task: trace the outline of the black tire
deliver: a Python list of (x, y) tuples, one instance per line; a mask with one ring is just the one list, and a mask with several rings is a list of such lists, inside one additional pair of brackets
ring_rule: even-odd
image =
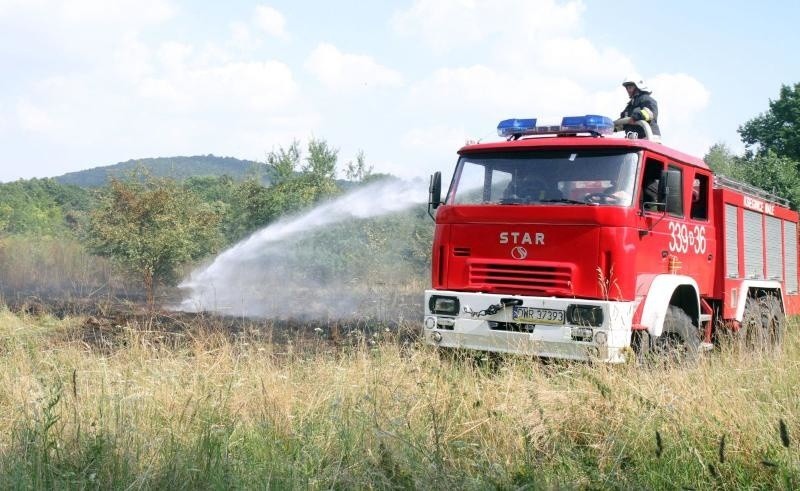
[(765, 346), (770, 349), (778, 349), (782, 343), (785, 330), (785, 316), (779, 298), (774, 295), (766, 295), (759, 300), (759, 304), (762, 326), (764, 330)]
[(752, 297), (747, 297), (742, 320), (738, 331), (735, 336), (737, 346), (740, 350), (751, 351), (762, 351), (767, 344), (766, 331), (763, 326), (761, 307), (757, 299)]
[(701, 341), (699, 329), (692, 322), (691, 318), (679, 307), (670, 304), (665, 318), (662, 333), (653, 343), (653, 352), (659, 359), (680, 363), (694, 362), (699, 358)]
[(648, 362), (653, 350), (651, 338), (647, 331), (638, 330), (632, 332), (630, 347), (634, 352), (636, 364), (640, 364)]

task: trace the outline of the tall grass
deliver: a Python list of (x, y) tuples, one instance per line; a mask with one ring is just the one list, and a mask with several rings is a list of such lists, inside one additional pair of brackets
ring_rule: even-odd
[(78, 240), (68, 236), (54, 237), (30, 235), (0, 236), (0, 292), (23, 292), (27, 295), (34, 294), (62, 294), (66, 296), (88, 297), (98, 293), (121, 288), (121, 283), (108, 260), (89, 254)]
[(797, 436), (800, 432), (800, 339), (793, 324), (783, 354), (766, 356), (712, 354), (693, 367), (589, 366), (510, 358), (498, 364), (464, 359), (443, 359), (430, 347), (400, 344), (388, 333), (334, 351), (324, 342), (302, 350), (291, 344), (273, 344), (265, 333), (245, 332), (233, 337), (198, 325), (176, 334), (149, 330), (147, 324), (121, 326), (112, 349), (97, 349), (82, 337), (83, 319), (33, 318), (0, 312), (0, 487), (197, 488), (275, 487), (328, 488), (577, 488), (796, 488), (800, 482)]

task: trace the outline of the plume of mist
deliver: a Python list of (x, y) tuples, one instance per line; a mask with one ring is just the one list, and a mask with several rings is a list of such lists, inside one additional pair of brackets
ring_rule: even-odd
[(298, 260), (296, 252), (301, 249), (311, 252), (312, 256), (329, 254), (332, 249), (330, 241), (353, 239), (328, 233), (322, 241), (318, 233), (349, 221), (368, 219), (403, 211), (425, 203), (427, 199), (425, 186), (419, 181), (382, 180), (359, 188), (334, 200), (323, 203), (304, 213), (272, 223), (221, 253), (209, 264), (192, 272), (179, 286), (184, 292), (184, 300), (173, 309), (183, 311), (211, 311), (229, 315), (257, 317), (347, 317), (357, 315), (366, 302), (376, 302), (374, 288), (370, 287), (369, 279), (319, 274), (313, 260)]

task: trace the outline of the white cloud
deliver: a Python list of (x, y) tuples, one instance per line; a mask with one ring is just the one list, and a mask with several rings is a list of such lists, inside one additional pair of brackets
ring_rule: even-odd
[[(411, 108), (425, 111), (433, 119), (458, 121), (470, 136), (489, 137), (497, 121), (509, 117), (537, 117), (541, 120), (557, 122), (562, 115), (595, 113), (616, 117), (628, 101), (620, 82), (625, 76), (639, 71), (633, 61), (619, 49), (595, 43), (582, 35), (581, 24), (584, 7), (581, 1), (556, 2), (549, 0), (535, 2), (510, 0), (502, 4), (477, 0), (417, 0), (411, 7), (394, 15), (393, 24), (398, 33), (418, 37), (430, 48), (440, 53), (456, 50), (482, 50), (484, 63), (478, 65), (441, 67), (413, 83), (406, 99)], [(666, 141), (692, 151), (706, 146), (708, 132), (697, 123), (708, 103), (709, 94), (703, 84), (687, 74), (664, 73), (652, 77), (650, 81), (661, 110), (659, 121)], [(415, 131), (407, 144), (420, 140), (421, 132)]]
[(307, 60), (305, 66), (318, 80), (331, 89), (342, 90), (353, 90), (361, 88), (389, 87), (396, 88), (403, 85), (403, 80), (400, 73), (377, 63), (370, 56), (344, 53), (331, 44), (323, 43), (317, 46)]
[(78, 0), (55, 3), (36, 0), (14, 3), (0, 0), (0, 23), (5, 29), (0, 38), (32, 40), (25, 48), (36, 57), (43, 75), (23, 74), (0, 97), (0, 106), (4, 107), (2, 135), (17, 138), (24, 134), (44, 152), (58, 152), (59, 158), (49, 159), (50, 169), (37, 169), (36, 175), (54, 175), (89, 163), (104, 164), (139, 156), (212, 153), (262, 159), (265, 150), (316, 130), (322, 118), (305, 100), (287, 63), (257, 56), (251, 41), (264, 38), (263, 32), (256, 33), (255, 22), (275, 35), (286, 35), (282, 17), (267, 9), (256, 9), (259, 17), (230, 22), (231, 36), (227, 39), (193, 42), (191, 35), (170, 39), (170, 32), (157, 25), (172, 19), (177, 11), (168, 0), (121, 1)]
[(672, 74), (663, 73), (654, 76), (647, 81), (653, 91), (652, 95), (657, 100), (659, 109), (659, 124), (664, 142), (687, 153), (700, 157), (706, 152), (713, 142), (709, 134), (710, 126), (705, 115), (710, 99), (710, 92), (702, 83), (690, 75), (681, 73)]
[(122, 77), (128, 79), (138, 79), (148, 75), (152, 72), (153, 68), (151, 64), (151, 52), (147, 45), (141, 41), (134, 34), (128, 34), (123, 36), (120, 42), (111, 54), (110, 58), (114, 70)]
[(92, 23), (97, 24), (153, 24), (162, 22), (172, 17), (176, 12), (176, 8), (167, 0), (70, 0), (62, 2), (57, 2), (56, 8), (50, 8), (65, 21), (78, 24)]
[(495, 2), (487, 0), (416, 0), (409, 9), (397, 12), (393, 17), (392, 24), (396, 32), (409, 37), (419, 37), (430, 47), (440, 53), (501, 37), (505, 40), (504, 49), (514, 50), (536, 39), (546, 38), (572, 31), (578, 26), (584, 7), (581, 1), (569, 1), (562, 5), (553, 0), (507, 0), (503, 2)]
[[(298, 47), (284, 42), (279, 59), (267, 54), (276, 39), (289, 39), (283, 14), (264, 4), (253, 8), (246, 17), (221, 19), (224, 31), (218, 39), (186, 30), (192, 25), (169, 0), (120, 1), (70, 0), (55, 4), (45, 0), (0, 1), (0, 23), (9, 30), (0, 33), (0, 39), (30, 39), (23, 48), (38, 57), (40, 75), (24, 74), (0, 98), (6, 135), (24, 134), (49, 152), (71, 149), (74, 165), (101, 164), (134, 157), (208, 152), (261, 159), (269, 149), (315, 133), (342, 148), (363, 147), (377, 171), (409, 176), (452, 165), (455, 152), (467, 139), (494, 139), (497, 121), (510, 117), (537, 117), (554, 121), (566, 114), (600, 113), (615, 117), (627, 102), (621, 79), (638, 68), (621, 50), (591, 42), (580, 30), (584, 7), (582, 1), (510, 0), (502, 4), (479, 0), (417, 0), (393, 18), (393, 27), (405, 37), (408, 58), (421, 60), (412, 68), (433, 67), (411, 77), (365, 53), (345, 53), (332, 43), (319, 42), (305, 60), (290, 50)], [(690, 75), (664, 73), (649, 78), (660, 106), (664, 140), (691, 152), (707, 139), (700, 121), (708, 104), (708, 90)], [(315, 84), (302, 88), (296, 70), (304, 68), (324, 87), (338, 94), (359, 93), (358, 104), (346, 97), (338, 98)], [(377, 128), (362, 124), (365, 119), (373, 120), (378, 111), (394, 115)], [(429, 55), (447, 52), (447, 65)]]
[(407, 146), (421, 149), (432, 150), (441, 150), (442, 148), (455, 149), (459, 148), (465, 144), (469, 138), (463, 128), (456, 128), (443, 125), (434, 125), (423, 128), (414, 128), (408, 131), (403, 135), (402, 142)]
[(0, 2), (0, 18), (6, 17), (13, 20), (12, 29), (24, 27), (56, 40), (60, 40), (66, 45), (83, 44), (89, 39), (109, 38), (108, 33), (118, 34), (134, 32), (144, 27), (160, 24), (172, 18), (178, 13), (178, 9), (168, 0), (70, 0), (55, 2), (43, 0)]
[(249, 25), (243, 22), (236, 21), (230, 24), (230, 30), (231, 36), (228, 45), (236, 51), (244, 53), (251, 52), (261, 47), (263, 43), (261, 38), (253, 34)]
[(621, 79), (635, 68), (631, 60), (613, 47), (598, 46), (580, 34), (584, 4), (579, 1), (557, 2), (553, 0), (536, 1), (510, 0), (502, 4), (478, 0), (417, 0), (410, 8), (395, 15), (392, 23), (399, 32), (420, 37), (430, 48), (442, 52), (457, 49), (483, 49), (486, 62), (481, 65), (441, 68), (413, 84), (408, 99), (413, 106), (448, 112), (450, 116), (475, 120), (519, 116), (531, 116), (556, 119), (565, 114), (618, 114), (626, 102), (626, 96), (620, 85)]
[(493, 58), (498, 60), (497, 64), (506, 67), (513, 67), (515, 71), (543, 73), (556, 75), (587, 85), (607, 84), (611, 86), (619, 86), (626, 75), (635, 71), (634, 63), (618, 50), (612, 47), (599, 46), (576, 33), (572, 36), (562, 36), (543, 39), (522, 45), (513, 50), (502, 49), (502, 43), (498, 43)]
[(185, 68), (190, 56), (194, 53), (194, 47), (185, 43), (171, 41), (162, 44), (158, 49), (156, 55), (163, 68), (168, 71), (179, 71)]
[(260, 113), (290, 107), (298, 93), (298, 88), (292, 77), (291, 70), (284, 63), (273, 61), (264, 62), (237, 62), (208, 67), (189, 67), (169, 73), (160, 78), (149, 78), (142, 81), (139, 88), (142, 96), (162, 104), (166, 104), (168, 108), (182, 112), (193, 111), (204, 113), (215, 111), (226, 113), (241, 111)]
[(703, 84), (689, 75), (681, 73), (675, 74), (659, 74), (647, 81), (653, 91), (653, 97), (659, 102), (659, 120), (667, 124), (684, 124), (691, 120), (693, 116), (707, 107), (710, 99), (710, 94)]
[[(147, 57), (147, 46), (140, 41), (143, 30), (159, 26), (173, 18), (178, 11), (169, 0), (68, 0), (57, 2), (42, 0), (27, 0), (0, 6), (0, 39), (4, 42), (20, 42), (19, 51), (33, 61), (43, 65), (49, 62), (55, 65), (85, 71), (101, 62), (106, 64), (105, 68), (117, 71), (127, 77), (139, 77), (149, 69), (141, 61)], [(113, 59), (113, 67), (107, 64)]]
[(32, 132), (42, 132), (44, 133), (52, 131), (56, 126), (51, 115), (44, 109), (34, 104), (27, 100), (23, 99), (18, 102), (16, 109), (18, 119), (20, 127), (24, 130)]
[(515, 116), (548, 117), (568, 113), (580, 112), (596, 106), (593, 94), (586, 88), (567, 78), (543, 73), (520, 73), (479, 65), (468, 67), (436, 70), (432, 76), (416, 84), (410, 92), (411, 102), (415, 106), (467, 115), (471, 118), (481, 118), (489, 115), (510, 117)]
[(39, 20), (45, 23), (64, 25), (106, 25), (110, 24), (130, 26), (137, 26), (160, 23), (173, 17), (179, 11), (170, 0), (69, 0), (53, 2), (46, 0), (0, 0), (0, 16), (7, 15), (24, 16), (31, 14), (47, 14)]
[[(414, 84), (409, 94), (408, 102), (411, 107), (441, 121), (458, 121), (463, 127), (458, 132), (443, 126), (406, 132), (403, 143), (410, 147), (434, 151), (436, 144), (449, 146), (454, 149), (463, 144), (463, 137), (485, 140), (496, 139), (494, 129), (499, 120), (512, 117), (537, 117), (541, 122), (557, 124), (564, 115), (601, 114), (616, 119), (628, 100), (620, 80), (592, 82), (591, 76), (584, 80), (577, 76), (562, 76), (552, 69), (539, 72), (477, 65), (467, 67), (438, 69), (427, 78)], [(687, 153), (700, 156), (707, 150), (711, 142), (709, 125), (703, 123), (710, 96), (708, 91), (700, 81), (687, 74), (661, 73), (647, 80), (659, 105), (659, 122), (664, 142)]]
[[(239, 54), (214, 44), (200, 46), (172, 41), (150, 46), (140, 42), (136, 36), (123, 35), (116, 38), (111, 57), (97, 59), (92, 65), (27, 83), (13, 101), (8, 135), (15, 131), (29, 133), (45, 148), (58, 148), (62, 156), (69, 150), (85, 165), (87, 160), (103, 164), (138, 156), (214, 153), (251, 158), (263, 158), (264, 151), (278, 142), (290, 142), (291, 138), (310, 133), (319, 124), (320, 116), (303, 100), (290, 68), (283, 62), (267, 60), (233, 61)], [(48, 172), (39, 170), (39, 175), (55, 175), (68, 169), (63, 158), (58, 160), (59, 169)], [(305, 116), (300, 122), (297, 115)]]
[(254, 22), (256, 26), (269, 35), (281, 39), (287, 39), (288, 37), (285, 26), (286, 22), (284, 17), (280, 12), (273, 8), (264, 5), (255, 7)]

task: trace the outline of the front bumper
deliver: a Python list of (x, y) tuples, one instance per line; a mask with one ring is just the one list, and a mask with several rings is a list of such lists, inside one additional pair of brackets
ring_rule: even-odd
[[(630, 345), (632, 320), (635, 308), (634, 302), (591, 300), (459, 292), (440, 290), (426, 290), (425, 295), (426, 314), (424, 321), (424, 335), (427, 342), (436, 346), (539, 356), (544, 357), (587, 361), (592, 360), (616, 363), (624, 362), (627, 349)], [(520, 324), (513, 319), (511, 306), (494, 310), (491, 306), (498, 306), (512, 298), (519, 306), (566, 312), (570, 305), (597, 306), (603, 310), (603, 322), (596, 326), (573, 324), (566, 317), (563, 324), (535, 323)], [(457, 315), (434, 314), (431, 310), (430, 298), (434, 295), (458, 298), (459, 310)]]

